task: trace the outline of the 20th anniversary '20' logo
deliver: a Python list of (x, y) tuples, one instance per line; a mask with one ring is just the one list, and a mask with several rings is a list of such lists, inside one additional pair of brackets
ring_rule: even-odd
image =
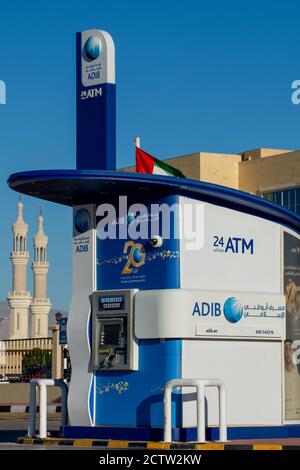
[(140, 268), (145, 263), (145, 259), (146, 255), (145, 250), (142, 244), (140, 243), (136, 243), (131, 240), (130, 240), (125, 243), (123, 250), (123, 254), (127, 254), (129, 252), (127, 261), (123, 269), (121, 274), (127, 275), (132, 273), (135, 268)]

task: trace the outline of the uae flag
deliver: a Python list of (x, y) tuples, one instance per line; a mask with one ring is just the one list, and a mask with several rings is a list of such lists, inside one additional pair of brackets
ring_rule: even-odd
[(162, 161), (155, 158), (138, 147), (136, 147), (136, 172), (139, 173), (155, 174), (162, 175), (181, 177), (186, 178), (181, 171)]

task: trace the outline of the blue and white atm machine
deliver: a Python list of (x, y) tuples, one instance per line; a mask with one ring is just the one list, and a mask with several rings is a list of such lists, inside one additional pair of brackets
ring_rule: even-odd
[(97, 291), (92, 294), (92, 366), (94, 371), (131, 371), (138, 370), (138, 347), (137, 340), (134, 333), (133, 318), (133, 302), (134, 290), (125, 290), (123, 291)]

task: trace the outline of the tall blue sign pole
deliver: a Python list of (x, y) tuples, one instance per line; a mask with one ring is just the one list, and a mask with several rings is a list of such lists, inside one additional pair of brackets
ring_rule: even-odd
[(78, 33), (76, 37), (77, 90), (77, 169), (81, 170), (85, 169), (116, 170), (116, 96), (115, 73), (115, 51), (112, 37), (105, 31), (92, 29)]

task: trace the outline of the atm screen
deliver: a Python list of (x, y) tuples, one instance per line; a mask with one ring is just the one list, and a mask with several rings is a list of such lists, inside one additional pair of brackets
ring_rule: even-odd
[(119, 324), (104, 324), (102, 328), (101, 341), (101, 346), (110, 345), (120, 345), (121, 335), (121, 324), (117, 323)]

